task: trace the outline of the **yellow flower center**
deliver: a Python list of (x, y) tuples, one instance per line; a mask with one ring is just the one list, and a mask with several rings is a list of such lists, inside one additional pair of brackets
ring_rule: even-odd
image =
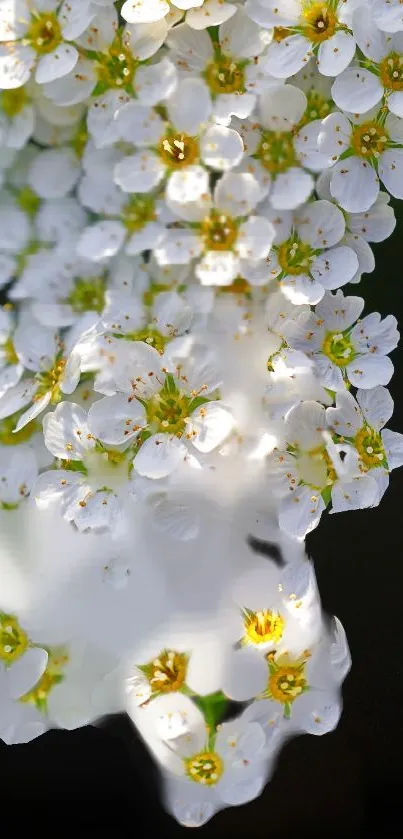
[(61, 28), (56, 13), (52, 12), (45, 12), (41, 13), (31, 12), (31, 23), (25, 36), (31, 47), (40, 55), (44, 55), (53, 52), (62, 41), (62, 35)]
[(7, 665), (14, 663), (17, 659), (21, 657), (28, 647), (29, 640), (27, 635), (20, 625), (16, 617), (6, 614), (0, 612), (0, 660)]
[(307, 99), (307, 106), (303, 116), (298, 126), (299, 129), (313, 121), (318, 119), (323, 120), (331, 112), (333, 105), (332, 99), (327, 99), (322, 94), (312, 88), (306, 93)]
[(261, 140), (254, 156), (259, 159), (264, 168), (272, 174), (278, 174), (286, 171), (297, 163), (293, 140), (293, 136), (291, 132), (262, 131)]
[(322, 352), (337, 366), (341, 368), (345, 367), (353, 361), (356, 354), (349, 336), (343, 333), (328, 332), (322, 346)]
[(23, 86), (15, 89), (5, 90), (0, 92), (0, 98), (1, 108), (7, 117), (11, 118), (19, 114), (23, 109), (26, 104), (28, 99), (25, 87)]
[(307, 682), (299, 667), (289, 666), (287, 667), (279, 667), (275, 674), (271, 675), (269, 679), (269, 689), (273, 699), (282, 703), (287, 703), (292, 702), (302, 693), (303, 689), (307, 684)]
[(388, 135), (384, 127), (376, 122), (369, 122), (356, 126), (353, 131), (351, 142), (354, 150), (357, 155), (366, 159), (378, 159), (387, 147), (389, 139)]
[(156, 218), (154, 197), (141, 194), (133, 194), (124, 206), (122, 210), (122, 221), (129, 233), (134, 233), (139, 231)]
[(337, 17), (329, 2), (312, 2), (312, 0), (306, 0), (303, 11), (301, 23), (305, 36), (314, 43), (320, 43), (330, 38), (335, 34), (338, 22)]
[(300, 659), (293, 661), (284, 656), (275, 662), (273, 654), (268, 654), (269, 670), (269, 676), (266, 694), (271, 698), (287, 706), (291, 705), (308, 687), (308, 684), (305, 671), (306, 664), (306, 660)]
[(80, 313), (91, 311), (102, 312), (105, 304), (105, 281), (101, 276), (100, 278), (84, 279), (80, 279), (76, 281), (73, 289), (65, 301), (72, 307), (75, 312)]
[(233, 218), (225, 214), (221, 214), (214, 211), (203, 221), (201, 230), (204, 240), (204, 245), (206, 250), (221, 251), (227, 251), (231, 250), (237, 239), (237, 225)]
[(383, 59), (379, 67), (379, 72), (380, 78), (385, 88), (394, 91), (403, 91), (403, 55), (393, 52)]
[(354, 443), (362, 461), (368, 468), (372, 468), (382, 466), (387, 466), (387, 458), (382, 439), (381, 434), (368, 426), (363, 426), (356, 435)]
[(146, 675), (150, 683), (153, 694), (167, 693), (179, 691), (185, 683), (188, 659), (186, 654), (177, 652), (172, 650), (163, 650), (156, 659), (149, 663), (138, 668)]
[(64, 374), (66, 363), (66, 358), (60, 358), (55, 364), (53, 368), (42, 373), (37, 373), (35, 378), (38, 383), (38, 387), (36, 392), (33, 397), (34, 402), (39, 401), (46, 393), (51, 392), (51, 403), (56, 404), (60, 401), (61, 397), (60, 382)]
[(284, 629), (284, 620), (278, 612), (268, 610), (255, 612), (244, 610), (244, 621), (245, 633), (244, 640), (246, 644), (260, 645), (272, 642), (276, 643), (281, 639)]
[(99, 81), (107, 88), (123, 88), (132, 83), (137, 68), (139, 63), (134, 57), (130, 47), (130, 36), (127, 34), (123, 36), (117, 35), (109, 48), (102, 53), (98, 53), (97, 62), (97, 71)]
[(197, 138), (181, 133), (168, 133), (161, 141), (158, 148), (159, 155), (169, 168), (178, 169), (188, 166), (199, 160), (199, 144)]
[(218, 754), (214, 752), (205, 751), (197, 754), (185, 761), (186, 773), (191, 780), (200, 784), (210, 786), (216, 785), (223, 773), (224, 769), (224, 765), (222, 760)]
[(205, 73), (206, 82), (213, 94), (243, 93), (245, 90), (245, 62), (236, 62), (232, 57), (222, 53), (218, 50), (214, 59), (207, 67)]
[(310, 269), (311, 263), (315, 255), (314, 251), (310, 245), (299, 240), (298, 237), (293, 237), (288, 240), (279, 246), (277, 254), (279, 263), (283, 271), (289, 275), (296, 275), (307, 274)]
[(184, 434), (189, 415), (189, 397), (178, 391), (171, 393), (164, 391), (157, 394), (148, 401), (146, 409), (148, 424), (153, 433), (167, 433), (172, 434), (179, 438)]

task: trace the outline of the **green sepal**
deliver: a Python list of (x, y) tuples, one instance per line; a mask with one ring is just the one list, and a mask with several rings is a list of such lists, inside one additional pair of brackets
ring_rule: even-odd
[(346, 150), (340, 155), (339, 160), (342, 161), (351, 157), (355, 155), (354, 149), (350, 148)]
[(177, 394), (179, 391), (174, 377), (172, 373), (167, 373), (164, 385), (161, 391), (161, 394)]
[(198, 408), (204, 404), (208, 403), (210, 400), (207, 398), (199, 396), (200, 397), (196, 397), (190, 401), (188, 407), (189, 413), (192, 413)]
[(193, 701), (202, 713), (209, 730), (208, 743), (208, 749), (213, 752), (216, 735), (216, 729), (217, 725), (224, 716), (229, 701), (225, 695), (220, 691), (208, 695), (193, 697)]
[(88, 475), (88, 471), (83, 461), (69, 460), (60, 460), (60, 468), (61, 468), (67, 471), (78, 472), (84, 475)]
[(322, 498), (326, 506), (328, 506), (331, 500), (331, 495), (332, 487), (328, 486), (322, 490), (321, 493)]

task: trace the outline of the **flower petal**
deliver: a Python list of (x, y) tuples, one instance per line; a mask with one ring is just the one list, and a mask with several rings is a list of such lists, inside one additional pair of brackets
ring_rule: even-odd
[(35, 80), (38, 84), (48, 83), (65, 76), (73, 70), (78, 60), (79, 54), (76, 48), (71, 44), (61, 43), (54, 51), (42, 56), (39, 61), (36, 69)]
[(204, 453), (210, 452), (215, 448), (223, 443), (226, 438), (231, 432), (234, 426), (234, 419), (232, 413), (218, 402), (211, 401), (201, 406), (192, 414), (190, 422), (188, 426), (188, 433), (192, 442), (196, 449)]
[(129, 398), (123, 394), (117, 394), (116, 396), (106, 397), (96, 401), (90, 408), (88, 414), (88, 426), (91, 433), (98, 439), (107, 444), (118, 445), (131, 441), (147, 424), (144, 407), (138, 400)]
[(37, 683), (41, 677), (47, 665), (48, 659), (48, 653), (43, 648), (35, 647), (27, 650), (23, 656), (13, 664), (8, 673), (8, 688), (9, 694), (13, 699), (17, 699), (29, 692)]
[(299, 539), (303, 538), (317, 526), (320, 520), (321, 515), (325, 508), (325, 504), (320, 493), (307, 486), (299, 486), (291, 496), (287, 496), (280, 502), (279, 522), (281, 529), (287, 533)]
[(65, 460), (81, 461), (88, 451), (94, 448), (95, 442), (89, 433), (87, 421), (87, 412), (80, 406), (74, 403), (62, 402), (56, 407), (55, 411), (46, 414), (43, 420), (44, 439), (46, 447), (55, 457)]
[(155, 479), (166, 477), (172, 473), (178, 467), (185, 457), (187, 450), (183, 443), (174, 436), (167, 434), (155, 434), (144, 442), (134, 460), (134, 466), (138, 473), (143, 476)]

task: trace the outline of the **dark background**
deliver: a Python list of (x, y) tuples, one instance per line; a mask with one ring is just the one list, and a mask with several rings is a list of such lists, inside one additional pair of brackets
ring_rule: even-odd
[[(303, 736), (288, 743), (282, 751), (275, 774), (260, 798), (246, 806), (223, 811), (198, 832), (200, 836), (240, 839), (304, 839), (308, 837), (398, 837), (402, 832), (401, 801), (403, 794), (403, 662), (402, 658), (403, 584), (402, 549), (401, 545), (403, 468), (392, 474), (390, 487), (379, 509), (324, 516), (318, 529), (308, 538), (308, 550), (313, 558), (325, 610), (340, 617), (347, 633), (354, 665), (343, 687), (344, 711), (337, 731), (323, 737)], [(23, 830), (39, 832), (44, 837), (72, 831), (80, 837), (110, 830), (113, 837), (128, 835), (134, 839), (187, 836), (188, 830), (177, 825), (160, 805), (158, 772), (127, 718), (120, 716), (107, 719), (99, 728), (89, 727), (71, 733), (54, 731), (28, 745), (7, 747), (0, 742), (0, 796), (1, 828), (10, 819), (12, 833), (18, 837)], [(367, 312), (395, 313), (403, 332), (402, 257), (403, 210), (393, 237), (375, 248), (376, 272), (365, 276), (360, 286), (346, 287), (344, 291), (365, 296)], [(392, 354), (396, 372), (390, 387), (395, 403), (395, 413), (388, 427), (403, 432), (403, 346)]]

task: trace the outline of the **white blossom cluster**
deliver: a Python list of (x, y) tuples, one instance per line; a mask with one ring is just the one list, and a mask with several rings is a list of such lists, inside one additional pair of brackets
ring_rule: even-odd
[[(220, 807), (247, 802), (260, 793), (283, 740), (295, 731), (322, 733), (335, 727), (340, 711), (339, 686), (350, 665), (343, 627), (323, 623), (314, 576), (301, 544), (328, 507), (332, 513), (378, 506), (393, 469), (403, 464), (403, 435), (386, 428), (394, 407), (387, 387), (394, 371), (389, 356), (399, 342), (396, 318), (364, 311), (364, 299), (342, 286), (362, 283), (376, 265), (371, 245), (387, 239), (396, 227), (390, 196), (403, 199), (403, 5), (397, 0), (0, 0), (0, 285), (5, 303), (0, 310), (0, 525), (5, 538), (0, 559), (0, 736), (7, 743), (28, 741), (52, 726), (77, 728), (112, 710), (126, 709), (165, 773), (167, 806), (182, 824), (201, 825)], [(227, 700), (249, 703), (223, 723)]]

